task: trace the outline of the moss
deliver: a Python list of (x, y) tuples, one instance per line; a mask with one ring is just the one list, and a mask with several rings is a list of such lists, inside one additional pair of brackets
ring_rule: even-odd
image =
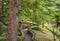
[(41, 28), (37, 26), (35, 27), (30, 27), (34, 30), (41, 30)]
[[(43, 32), (45, 33), (43, 33), (40, 31), (34, 30), (32, 31), (36, 33), (35, 38), (36, 41), (53, 41), (53, 34), (49, 31), (44, 30)], [(56, 39), (57, 41), (59, 40), (57, 39)]]

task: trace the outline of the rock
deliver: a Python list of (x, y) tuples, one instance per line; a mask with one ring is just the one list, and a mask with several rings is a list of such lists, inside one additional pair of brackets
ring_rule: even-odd
[[(54, 38), (52, 32), (51, 32), (47, 30), (41, 31), (34, 30), (32, 31), (36, 33), (35, 38), (36, 41), (54, 41)], [(57, 37), (56, 36), (56, 41), (58, 41)]]

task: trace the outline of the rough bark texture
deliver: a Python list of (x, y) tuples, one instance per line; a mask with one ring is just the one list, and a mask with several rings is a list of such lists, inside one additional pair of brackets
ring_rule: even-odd
[(10, 10), (9, 15), (9, 21), (8, 28), (7, 41), (17, 41), (17, 35), (18, 23), (18, 17), (17, 16), (18, 12), (17, 8), (18, 4), (18, 0), (10, 0), (9, 3), (10, 1), (9, 6), (9, 12)]

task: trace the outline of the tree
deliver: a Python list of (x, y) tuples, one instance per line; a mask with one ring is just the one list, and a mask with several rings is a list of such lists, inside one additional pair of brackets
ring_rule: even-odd
[(17, 41), (17, 35), (18, 23), (18, 18), (17, 13), (18, 15), (18, 8), (17, 10), (18, 4), (18, 0), (10, 0), (9, 3), (10, 1), (9, 6), (9, 12), (10, 10), (9, 15), (9, 19), (8, 28), (7, 41)]

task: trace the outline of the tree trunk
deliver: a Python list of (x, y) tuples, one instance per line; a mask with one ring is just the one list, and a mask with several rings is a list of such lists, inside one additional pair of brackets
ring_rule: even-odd
[(7, 41), (17, 41), (17, 37), (18, 33), (17, 35), (18, 27), (18, 16), (17, 18), (18, 10), (17, 8), (18, 4), (18, 0), (10, 0), (9, 3), (10, 1), (9, 6), (9, 21), (8, 28)]

